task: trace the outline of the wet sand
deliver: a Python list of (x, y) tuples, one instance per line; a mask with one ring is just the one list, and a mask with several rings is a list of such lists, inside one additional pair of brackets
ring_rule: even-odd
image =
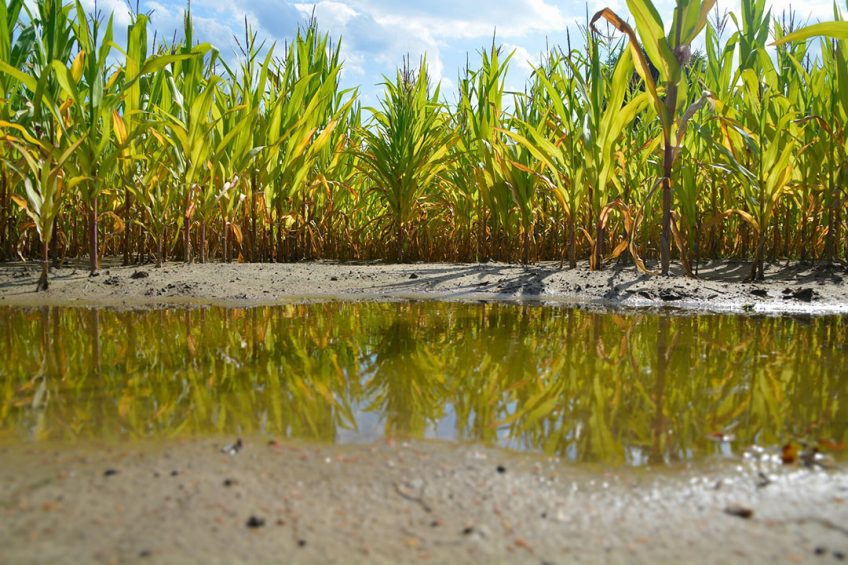
[(220, 451), (232, 439), (183, 440), (126, 446), (52, 446), (41, 444), (0, 448), (0, 563), (98, 562), (215, 563), (247, 562), (396, 563), (550, 563), (601, 562), (617, 563), (840, 562), (848, 552), (848, 476), (843, 472), (783, 464), (769, 457), (710, 462), (691, 467), (613, 470), (570, 465), (538, 456), (438, 442), (381, 442), (370, 445), (331, 446), (281, 442), (252, 436), (235, 455)]
[(662, 307), (723, 312), (826, 314), (848, 314), (848, 269), (842, 266), (827, 269), (796, 264), (768, 266), (764, 283), (744, 283), (750, 268), (747, 263), (724, 261), (700, 265), (698, 279), (641, 275), (632, 267), (612, 267), (600, 272), (589, 272), (585, 265), (573, 270), (559, 268), (558, 264), (548, 263), (526, 267), (497, 263), (475, 264), (403, 264), (308, 262), (289, 264), (192, 264), (169, 263), (158, 269), (151, 265), (126, 267), (106, 264), (97, 277), (89, 277), (84, 265), (56, 269), (51, 275), (49, 292), (34, 293), (38, 272), (37, 263), (0, 264), (0, 305), (35, 306), (39, 305), (143, 307), (177, 304), (207, 304), (250, 306), (325, 299), (378, 300), (412, 299), (529, 301), (609, 307), (657, 308)]

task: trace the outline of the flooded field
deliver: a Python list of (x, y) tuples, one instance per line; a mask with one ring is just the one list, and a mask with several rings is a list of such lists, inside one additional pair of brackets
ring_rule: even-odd
[(848, 435), (848, 320), (844, 317), (785, 318), (602, 312), (534, 306), (416, 302), (374, 303), (333, 302), (248, 309), (205, 308), (125, 312), (78, 308), (0, 308), (0, 439), (4, 443), (150, 440), (250, 434), (333, 443), (361, 443), (383, 438), (440, 438), (554, 455), (569, 461), (635, 466), (734, 457), (751, 448), (775, 449), (788, 443), (818, 445), (839, 457)]

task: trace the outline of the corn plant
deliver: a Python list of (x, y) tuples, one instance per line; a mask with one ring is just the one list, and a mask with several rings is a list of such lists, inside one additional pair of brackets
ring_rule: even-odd
[(385, 80), (386, 94), (379, 109), (371, 109), (373, 126), (363, 131), (364, 149), (361, 154), (361, 170), (372, 185), (371, 189), (382, 199), (386, 207), (385, 217), (394, 228), (397, 261), (404, 261), (404, 239), (421, 209), (423, 197), (442, 183), (441, 175), (448, 166), (451, 146), (454, 142), (453, 135), (448, 126), (447, 117), (438, 101), (439, 93), (438, 85), (431, 93), (427, 70), (426, 59), (422, 61), (416, 72), (407, 64), (403, 70), (399, 70), (394, 81)]
[[(662, 183), (663, 205), (661, 250), (661, 267), (663, 275), (669, 275), (671, 234), (671, 217), (673, 200), (672, 187), (672, 170), (679, 148), (689, 109), (680, 108), (679, 101), (686, 101), (686, 96), (679, 91), (686, 86), (683, 76), (683, 68), (691, 61), (691, 45), (705, 26), (715, 0), (677, 0), (671, 29), (666, 33), (663, 21), (651, 0), (628, 0), (628, 7), (633, 15), (638, 33), (612, 10), (606, 8), (593, 15), (591, 25), (603, 18), (627, 36), (637, 71), (644, 82), (662, 126), (663, 151), (662, 166)], [(658, 70), (659, 89), (650, 64)]]

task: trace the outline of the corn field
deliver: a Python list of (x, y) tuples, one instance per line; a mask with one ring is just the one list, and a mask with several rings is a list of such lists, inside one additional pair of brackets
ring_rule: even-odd
[(0, 0), (0, 260), (31, 259), (42, 261), (41, 289), (47, 288), (49, 264), (86, 256), (93, 273), (104, 256), (122, 257), (124, 263), (179, 261), (285, 262), (305, 259), (469, 261), (559, 261), (574, 268), (580, 260), (599, 270), (613, 261), (628, 262), (641, 271), (668, 274), (671, 261), (679, 261), (687, 273), (696, 274), (699, 260), (722, 258), (750, 259), (752, 280), (764, 277), (763, 262), (789, 259), (833, 264), (848, 259), (848, 154), (848, 25), (835, 10), (835, 21), (801, 27), (792, 13), (773, 15), (762, 0), (743, 0), (741, 13), (719, 13), (713, 0), (679, 0), (670, 21), (664, 21), (649, 0), (628, 0), (633, 26), (608, 8), (597, 13), (572, 37), (541, 55), (523, 92), (507, 92), (504, 82), (513, 57), (494, 42), (459, 74), (456, 92), (445, 92), (429, 78), (426, 57), (414, 65), (407, 58), (394, 77), (386, 77), (378, 108), (362, 108), (357, 91), (341, 87), (341, 43), (321, 32), (314, 18), (284, 47), (266, 44), (246, 25), (234, 63), (194, 37), (190, 4), (179, 43), (150, 34), (150, 15), (134, 13), (123, 45), (116, 44), (112, 19), (61, 0)]

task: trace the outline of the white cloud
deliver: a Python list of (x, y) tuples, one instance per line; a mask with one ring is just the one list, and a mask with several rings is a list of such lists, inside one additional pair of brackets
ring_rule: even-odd
[[(192, 0), (198, 39), (216, 43), (223, 56), (229, 57), (234, 47), (232, 35), (242, 36), (245, 16), (263, 39), (280, 43), (292, 39), (297, 29), (314, 11), (322, 31), (342, 40), (342, 54), (345, 60), (343, 79), (349, 86), (361, 85), (363, 94), (373, 100), (383, 75), (393, 76), (396, 68), (408, 53), (414, 62), (426, 52), (432, 78), (443, 82), (444, 92), (453, 87), (454, 79), (469, 53), (472, 67), (479, 59), (476, 52), (490, 45), (493, 34), (497, 29), (497, 41), (515, 52), (508, 83), (521, 84), (548, 40), (551, 45), (564, 43), (566, 28), (571, 30), (572, 41), (580, 41), (577, 26), (585, 23), (587, 8), (590, 16), (602, 7), (609, 7), (627, 18), (626, 0), (590, 0), (588, 5), (570, 0), (440, 0), (416, 1), (394, 0), (321, 0), (314, 2), (299, 0)], [(155, 9), (153, 22), (160, 33), (170, 37), (174, 30), (181, 36), (184, 0), (142, 0), (142, 10)], [(830, 0), (810, 0), (797, 12), (800, 19), (830, 19), (832, 11)], [(668, 20), (673, 12), (674, 0), (657, 0), (658, 11)], [(99, 6), (115, 7), (117, 23), (123, 0), (98, 0)], [(790, 5), (791, 0), (775, 0), (771, 4), (773, 13), (778, 14)], [(719, 7), (739, 11), (739, 0), (719, 0)]]
[(533, 71), (534, 67), (538, 65), (539, 61), (538, 55), (534, 56), (523, 46), (507, 43), (503, 46), (507, 52), (513, 52), (512, 64), (516, 66), (520, 70), (526, 74), (528, 74)]

